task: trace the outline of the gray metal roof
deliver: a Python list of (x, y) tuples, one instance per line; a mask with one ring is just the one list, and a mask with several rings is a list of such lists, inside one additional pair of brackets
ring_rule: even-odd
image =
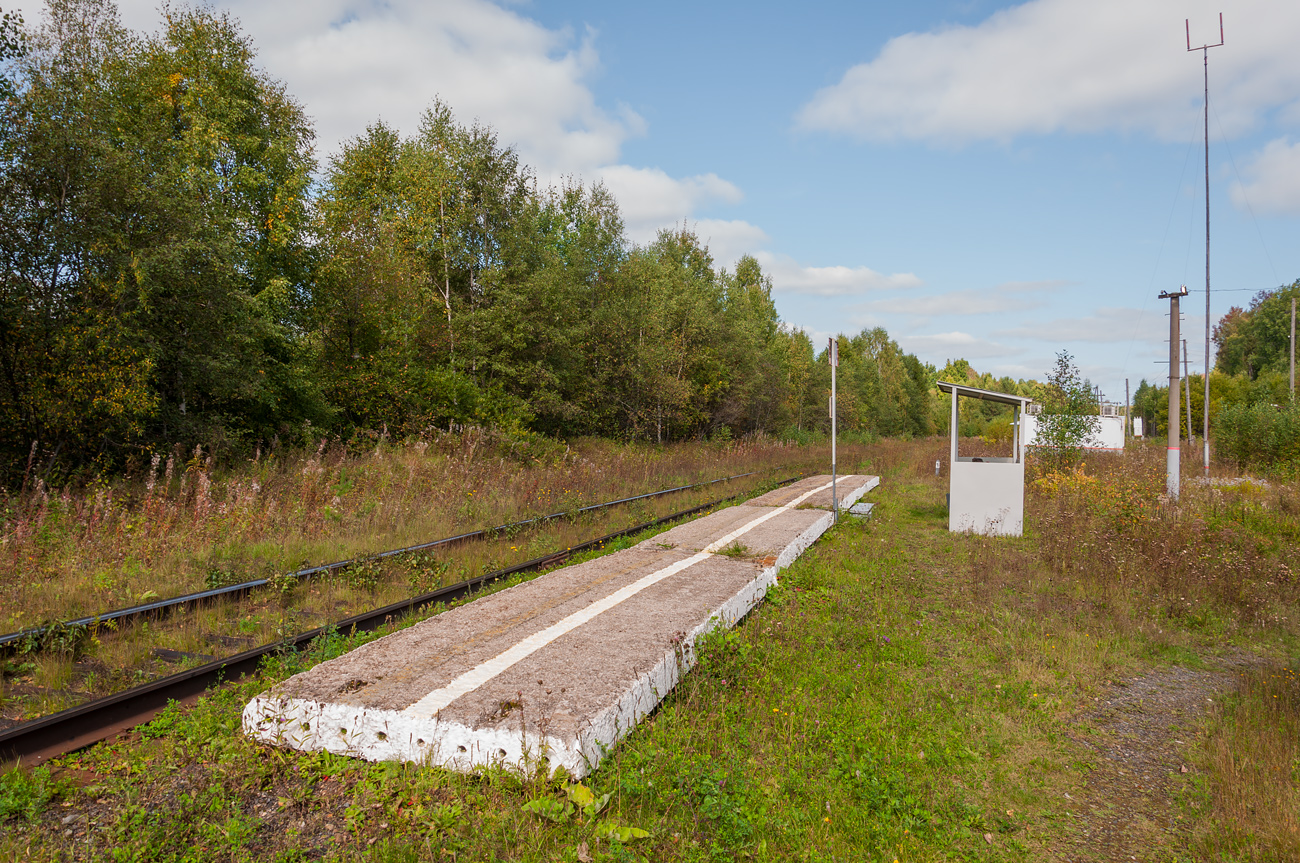
[(955, 390), (958, 396), (974, 398), (1005, 404), (1023, 406), (1034, 401), (1032, 397), (1021, 396), (986, 390), (959, 384), (939, 380), (937, 384), (940, 390), (951, 393)]

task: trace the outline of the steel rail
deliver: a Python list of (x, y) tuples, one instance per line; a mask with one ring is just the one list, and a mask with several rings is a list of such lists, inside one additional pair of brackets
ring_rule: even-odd
[[(152, 719), (171, 702), (192, 703), (212, 686), (256, 673), (262, 661), (268, 656), (301, 648), (316, 638), (331, 631), (344, 632), (372, 631), (393, 620), (436, 604), (463, 598), (489, 583), (511, 575), (557, 564), (580, 552), (599, 547), (607, 542), (675, 521), (742, 497), (737, 494), (605, 535), (550, 554), (361, 614), (223, 659), (215, 661), (34, 720), (0, 732), (0, 766), (16, 763), (32, 766), (104, 740)], [(802, 478), (793, 476), (777, 483), (778, 488)]]
[[(271, 579), (261, 578), (223, 587), (196, 592), (90, 616), (34, 627), (0, 636), (0, 654), (21, 649), (24, 644), (39, 644), (46, 636), (58, 631), (92, 630), (106, 623), (116, 625), (133, 622), (143, 617), (161, 617), (183, 608), (211, 603), (219, 599), (238, 597), (267, 585)], [(296, 579), (342, 570), (363, 561), (378, 560), (471, 540), (568, 516), (729, 481), (755, 475), (751, 472), (673, 488), (509, 523), (414, 545), (332, 563), (303, 568), (286, 574)]]

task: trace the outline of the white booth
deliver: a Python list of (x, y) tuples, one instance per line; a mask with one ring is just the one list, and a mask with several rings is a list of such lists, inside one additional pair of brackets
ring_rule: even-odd
[[(1026, 405), (1032, 402), (1031, 398), (990, 391), (948, 382), (941, 381), (937, 383), (940, 391), (951, 393), (950, 454), (949, 531), (972, 532), (990, 535), (1019, 536), (1023, 533), (1024, 507), (1024, 442), (1022, 431)], [(958, 397), (974, 398), (1010, 405), (1014, 408), (1013, 422), (1012, 453), (1010, 457), (960, 457), (958, 450), (959, 427), (958, 410)]]

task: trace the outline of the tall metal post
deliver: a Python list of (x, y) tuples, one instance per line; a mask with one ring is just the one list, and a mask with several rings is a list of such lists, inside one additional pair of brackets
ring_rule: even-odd
[(1179, 292), (1161, 292), (1158, 298), (1170, 300), (1170, 317), (1168, 415), (1167, 476), (1167, 493), (1171, 500), (1177, 501), (1179, 496), (1180, 445), (1179, 390), (1179, 347), (1180, 317), (1179, 302), (1180, 298), (1187, 295), (1187, 286), (1182, 286)]
[[(1222, 46), (1224, 42), (1222, 12), (1219, 16), (1220, 32), (1220, 42), (1193, 48), (1190, 43), (1190, 21), (1185, 19), (1188, 52), (1201, 49), (1203, 53), (1204, 81), (1204, 117), (1206, 216), (1206, 277), (1205, 282), (1206, 304), (1205, 331), (1205, 361), (1203, 427), (1203, 469), (1208, 476), (1210, 462), (1209, 443), (1210, 361), (1211, 321), (1210, 290), (1210, 225), (1208, 119), (1208, 48)], [(1189, 437), (1191, 432), (1189, 424)]]
[(1292, 296), (1291, 305), (1290, 338), (1290, 397), (1293, 402), (1295, 399), (1295, 340), (1296, 318), (1296, 298)]
[(832, 382), (830, 405), (831, 432), (832, 484), (833, 523), (838, 523), (837, 475), (836, 452), (836, 428), (837, 424), (836, 407), (836, 371), (838, 364), (838, 355), (837, 340), (834, 336), (829, 339), (828, 357), (831, 369)]
[(958, 448), (957, 443), (959, 415), (957, 391), (955, 387), (952, 392), (950, 419), (950, 475), (951, 477), (952, 465), (956, 463), (958, 455)]

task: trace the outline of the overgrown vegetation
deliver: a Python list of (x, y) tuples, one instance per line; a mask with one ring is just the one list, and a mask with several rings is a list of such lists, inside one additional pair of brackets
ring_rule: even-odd
[(1278, 470), (1294, 470), (1300, 466), (1300, 403), (1292, 402), (1279, 405), (1267, 402), (1257, 402), (1253, 404), (1240, 403), (1225, 405), (1214, 419), (1215, 444), (1220, 459), (1244, 466), (1272, 467)]
[[(786, 860), (1294, 859), (1300, 851), (1296, 821), (1295, 728), (1300, 718), (1295, 567), (1300, 491), (1292, 485), (1186, 486), (1178, 508), (1161, 501), (1161, 451), (1094, 458), (1066, 473), (1034, 467), (1023, 540), (948, 534), (943, 509), (944, 480), (932, 475), (943, 441), (885, 442), (844, 468), (884, 475), (871, 521), (844, 520), (785, 574), (781, 589), (737, 627), (702, 644), (699, 664), (653, 714), (584, 782), (496, 769), (465, 777), (418, 765), (378, 764), (257, 747), (237, 732), (243, 703), (270, 683), (358, 643), (336, 634), (303, 655), (280, 657), (260, 678), (220, 689), (192, 709), (171, 709), (138, 736), (60, 759), (49, 778), (79, 785), (8, 818), (0, 851), (24, 859), (443, 860)], [(1117, 723), (1101, 708), (1115, 693), (1148, 686)], [(1162, 759), (1149, 777), (1128, 761), (1158, 742)], [(1159, 731), (1124, 737), (1123, 729), (1154, 718)], [(1162, 691), (1190, 695), (1176, 710), (1164, 705)], [(1187, 689), (1217, 674), (1228, 688)]]

